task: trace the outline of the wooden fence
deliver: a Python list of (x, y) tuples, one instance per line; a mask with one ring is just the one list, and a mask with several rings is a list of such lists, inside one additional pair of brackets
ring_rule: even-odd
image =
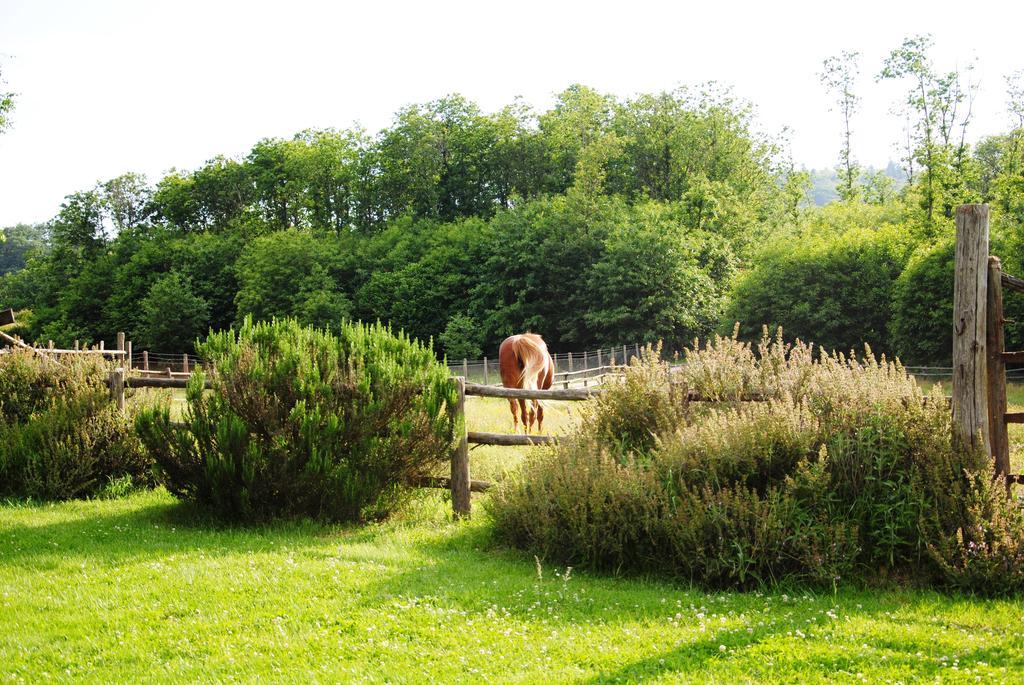
[[(484, 492), (492, 486), (485, 481), (473, 481), (470, 477), (469, 444), (516, 446), (547, 444), (554, 441), (555, 437), (544, 435), (505, 434), (469, 431), (466, 420), (465, 396), (495, 397), (521, 399), (576, 401), (586, 400), (601, 392), (600, 388), (575, 388), (547, 390), (523, 390), (469, 383), (462, 377), (457, 377), (452, 380), (456, 384), (458, 401), (454, 408), (456, 423), (462, 429), (451, 457), (451, 474), (449, 478), (435, 477), (426, 478), (417, 484), (422, 487), (439, 487), (451, 490), (453, 510), (457, 517), (468, 517), (471, 512), (471, 492)], [(181, 377), (157, 377), (142, 375), (128, 375), (124, 366), (109, 371), (108, 383), (112, 400), (122, 411), (125, 407), (125, 388), (186, 388), (189, 379)], [(206, 388), (211, 387), (211, 378), (206, 378)]]
[[(639, 343), (619, 345), (583, 352), (553, 353), (552, 358), (557, 369), (566, 369), (555, 373), (554, 384), (566, 388), (573, 384), (589, 387), (607, 370), (626, 364), (631, 356), (640, 356), (645, 345)], [(485, 385), (500, 384), (500, 378), (495, 367), (495, 360), (485, 357), (477, 360), (449, 360), (448, 367), (453, 377), (461, 376), (469, 382), (474, 381), (481, 382)]]
[(987, 205), (964, 205), (957, 208), (956, 217), (956, 236), (953, 331), (953, 386), (952, 391), (953, 441), (964, 448), (984, 450), (993, 460), (995, 477), (1004, 479), (1008, 490), (1015, 483), (1024, 483), (1024, 475), (1010, 473), (1008, 423), (1024, 423), (1024, 412), (1007, 412), (1006, 364), (1024, 363), (1024, 351), (1006, 351), (1004, 337), (1003, 288), (1024, 293), (1024, 280), (1003, 273), (999, 258), (989, 255), (989, 209)]

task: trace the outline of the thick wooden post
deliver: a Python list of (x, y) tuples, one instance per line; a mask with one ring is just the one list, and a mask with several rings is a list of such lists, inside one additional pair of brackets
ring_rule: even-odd
[(190, 369), (189, 368), (189, 361), (187, 353), (183, 353), (182, 358), (182, 371), (185, 373), (189, 373)]
[(457, 377), (454, 379), (457, 389), (457, 403), (455, 409), (456, 423), (459, 439), (458, 444), (452, 455), (451, 468), (451, 488), (454, 517), (469, 517), (471, 512), (470, 477), (468, 441), (465, 410), (465, 377)]
[(143, 357), (143, 371), (149, 371), (149, 363), (148, 350), (144, 350), (142, 353)]
[(124, 332), (118, 332), (116, 336), (116, 349), (120, 351), (125, 350), (125, 342), (126, 340)]
[(627, 346), (624, 344), (622, 347), (622, 362), (624, 366), (628, 364), (629, 360), (627, 352)]
[(484, 384), (489, 386), (489, 365), (488, 358), (484, 356), (483, 361), (483, 366)]
[(599, 348), (596, 353), (597, 359), (597, 365), (599, 371), (603, 365), (602, 360), (602, 352)]
[(126, 348), (125, 367), (129, 375), (131, 373), (133, 360), (132, 361), (133, 354), (132, 341), (128, 340), (126, 344)]
[(79, 351), (80, 349), (80, 342), (78, 339), (74, 340), (74, 350)]
[(1010, 471), (1008, 433), (1006, 419), (1007, 405), (1004, 351), (1005, 351), (1001, 263), (998, 257), (990, 256), (988, 260), (987, 327), (987, 357), (988, 419), (990, 446), (990, 453), (994, 460), (996, 476), (1005, 478)]
[(112, 401), (114, 401), (120, 411), (124, 413), (125, 407), (125, 375), (124, 368), (119, 367), (112, 370), (109, 375), (109, 385)]
[(987, 205), (960, 205), (956, 212), (956, 235), (953, 334), (952, 420), (954, 446), (959, 449), (981, 450), (989, 454), (986, 357), (986, 317), (988, 281), (989, 213)]
[(568, 368), (569, 372), (573, 372), (574, 371), (574, 367), (573, 356), (571, 352), (569, 352), (567, 361), (568, 363)]

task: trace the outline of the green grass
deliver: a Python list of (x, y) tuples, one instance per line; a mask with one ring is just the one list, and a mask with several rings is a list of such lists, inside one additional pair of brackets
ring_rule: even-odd
[(1024, 628), (1020, 603), (946, 596), (930, 592), (839, 589), (838, 593), (705, 593), (680, 584), (647, 579), (611, 578), (537, 565), (531, 557), (493, 547), (482, 511), (469, 523), (453, 523), (439, 494), (424, 494), (392, 521), (360, 528), (286, 523), (257, 528), (221, 527), (204, 522), (193, 509), (156, 490), (121, 500), (76, 502), (43, 506), (7, 505), (0, 510), (0, 682), (67, 680), (98, 682), (252, 681), (311, 682), (873, 682), (900, 681), (1011, 682), (1024, 673)]
[[(877, 591), (840, 586), (835, 593), (787, 589), (748, 593), (707, 593), (683, 583), (647, 578), (618, 578), (553, 567), (495, 544), (478, 495), (471, 522), (454, 522), (443, 491), (423, 491), (390, 521), (366, 526), (323, 526), (301, 521), (249, 528), (213, 524), (160, 489), (121, 499), (44, 505), (0, 504), (0, 683), (60, 681), (107, 682), (505, 682), (802, 683), (1021, 682), (1024, 678), (1024, 613), (1019, 600), (988, 600), (909, 589)], [(522, 459), (526, 449), (481, 448), (472, 452), (473, 477), (498, 479)], [(469, 424), (475, 430), (508, 431), (512, 419), (503, 400), (470, 399)], [(567, 430), (576, 417), (552, 402), (547, 433)]]

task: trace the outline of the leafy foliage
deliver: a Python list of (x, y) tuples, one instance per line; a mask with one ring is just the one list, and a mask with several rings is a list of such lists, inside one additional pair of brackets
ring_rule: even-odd
[[(577, 435), (528, 463), (521, 477), (501, 485), (490, 505), (500, 536), (557, 562), (620, 570), (668, 572), (707, 585), (747, 587), (791, 578), (829, 585), (844, 577), (873, 582), (890, 577), (954, 583), (987, 592), (1022, 589), (1019, 534), (1024, 532), (1024, 516), (1018, 503), (996, 503), (986, 479), (974, 476), (988, 468), (984, 456), (954, 453), (950, 445), (950, 416), (941, 396), (926, 397), (898, 363), (878, 362), (869, 352), (861, 362), (825, 353), (815, 360), (808, 345), (785, 346), (780, 335), (773, 341), (763, 337), (756, 349), (733, 338), (717, 338), (703, 348), (687, 349), (686, 365), (674, 374), (651, 352), (628, 368), (624, 378), (591, 406)], [(986, 587), (998, 570), (1011, 574), (1011, 586)], [(764, 402), (739, 402), (750, 394), (763, 396)]]
[(110, 400), (103, 364), (85, 359), (68, 359), (58, 364), (26, 351), (16, 350), (0, 355), (0, 496), (28, 497), (42, 499), (66, 499), (98, 494), (112, 481), (128, 479), (137, 484), (151, 483), (151, 464), (129, 422)]
[(205, 374), (194, 373), (187, 389), (188, 405), (184, 427), (171, 424), (167, 407), (146, 410), (138, 416), (137, 428), (164, 475), (168, 489), (181, 498), (197, 501), (228, 517), (253, 521), (276, 516), (311, 517), (331, 521), (360, 519), (388, 514), (409, 484), (449, 458), (455, 426), (449, 408), (456, 399), (446, 369), (437, 363), (428, 349), (380, 325), (342, 324), (335, 333), (303, 326), (292, 319), (255, 323), (247, 317), (238, 329), (211, 334), (197, 349), (215, 370), (212, 393), (204, 393)]
[(849, 349), (851, 341), (862, 341), (878, 351), (888, 349), (888, 329), (891, 318), (894, 286), (909, 256), (909, 247), (896, 230), (853, 230), (834, 238), (802, 237), (795, 247), (790, 239), (783, 239), (770, 247), (760, 256), (754, 267), (737, 282), (726, 320), (743, 322), (745, 335), (751, 338), (761, 325), (782, 326), (788, 334), (804, 340), (812, 340), (825, 350)]

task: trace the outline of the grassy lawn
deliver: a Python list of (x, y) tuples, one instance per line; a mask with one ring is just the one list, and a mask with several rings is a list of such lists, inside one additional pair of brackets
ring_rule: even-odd
[[(284, 523), (255, 528), (213, 525), (162, 490), (118, 500), (0, 507), (0, 682), (220, 682), (261, 680), (275, 682), (692, 682), (697, 683), (1024, 682), (1024, 611), (1019, 600), (984, 600), (913, 590), (877, 591), (840, 587), (836, 593), (781, 589), (763, 593), (708, 593), (666, 580), (601, 576), (538, 564), (531, 556), (494, 546), (480, 496), (476, 496), (473, 521), (453, 522), (441, 491), (423, 491), (390, 521), (363, 527)], [(523, 450), (481, 447), (471, 453), (474, 478), (498, 479), (523, 458)], [(505, 401), (471, 398), (468, 411), (473, 430), (507, 431), (511, 421)], [(550, 432), (565, 431), (575, 419), (567, 406), (551, 403)]]
[(782, 682), (1019, 682), (1024, 676), (1024, 616), (1019, 602), (975, 600), (916, 591), (868, 591), (839, 588), (838, 593), (704, 593), (679, 584), (640, 579), (614, 579), (536, 565), (532, 558), (492, 547), (484, 513), (465, 524), (451, 522), (441, 496), (427, 493), (392, 521), (363, 528), (292, 523), (259, 528), (216, 527), (202, 522), (193, 510), (159, 490), (116, 501), (76, 502), (52, 506), (6, 506), (0, 510), (0, 677), (5, 682), (60, 680), (114, 682), (271, 680), (297, 682)]

